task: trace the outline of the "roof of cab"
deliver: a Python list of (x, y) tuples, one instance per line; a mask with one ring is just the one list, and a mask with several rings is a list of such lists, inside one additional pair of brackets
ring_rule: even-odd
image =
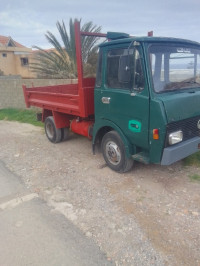
[(130, 43), (133, 41), (141, 42), (145, 43), (164, 42), (182, 43), (196, 45), (200, 46), (200, 43), (193, 41), (185, 39), (178, 38), (164, 37), (151, 37), (145, 36), (143, 37), (124, 37), (120, 39), (111, 40), (107, 42), (100, 44), (100, 47), (109, 46), (115, 44)]

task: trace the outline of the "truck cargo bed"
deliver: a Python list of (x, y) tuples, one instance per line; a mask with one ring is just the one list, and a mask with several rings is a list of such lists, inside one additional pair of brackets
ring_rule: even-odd
[(72, 84), (58, 85), (42, 87), (34, 87), (28, 88), (23, 84), (23, 89), (25, 101), (27, 107), (34, 106), (49, 110), (55, 111), (67, 114), (79, 116), (84, 118), (90, 116), (94, 114), (94, 90), (95, 78), (84, 78), (82, 84), (76, 83), (78, 84)]

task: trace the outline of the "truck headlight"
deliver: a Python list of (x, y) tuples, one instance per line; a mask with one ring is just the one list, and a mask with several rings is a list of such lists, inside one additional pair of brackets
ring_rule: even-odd
[(169, 134), (169, 145), (171, 145), (181, 142), (183, 139), (183, 132), (180, 130)]

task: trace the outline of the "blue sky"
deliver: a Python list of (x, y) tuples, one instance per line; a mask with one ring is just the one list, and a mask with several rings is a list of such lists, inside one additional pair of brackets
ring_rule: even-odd
[(91, 21), (95, 24), (102, 27), (102, 32), (113, 31), (125, 32), (134, 35), (146, 35), (148, 31), (154, 30), (154, 36), (164, 36), (185, 38), (200, 42), (200, 0), (156, 0), (126, 0), (122, 1), (116, 0), (95, 0), (91, 1), (87, 0), (47, 0), (7, 0), (5, 1), (0, 1), (0, 35), (9, 36), (20, 43), (28, 47), (35, 45), (45, 48), (50, 47), (44, 35), (48, 30), (57, 35), (56, 22), (62, 20), (68, 25), (69, 18), (82, 18), (83, 22)]

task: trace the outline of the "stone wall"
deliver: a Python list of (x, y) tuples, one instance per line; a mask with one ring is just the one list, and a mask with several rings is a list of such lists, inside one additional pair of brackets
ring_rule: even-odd
[(24, 84), (28, 87), (32, 87), (32, 85), (37, 86), (45, 86), (63, 84), (76, 83), (77, 81), (78, 80), (62, 79), (28, 79), (12, 78), (8, 79), (0, 78), (0, 109), (7, 108), (26, 108), (24, 100), (22, 85)]

